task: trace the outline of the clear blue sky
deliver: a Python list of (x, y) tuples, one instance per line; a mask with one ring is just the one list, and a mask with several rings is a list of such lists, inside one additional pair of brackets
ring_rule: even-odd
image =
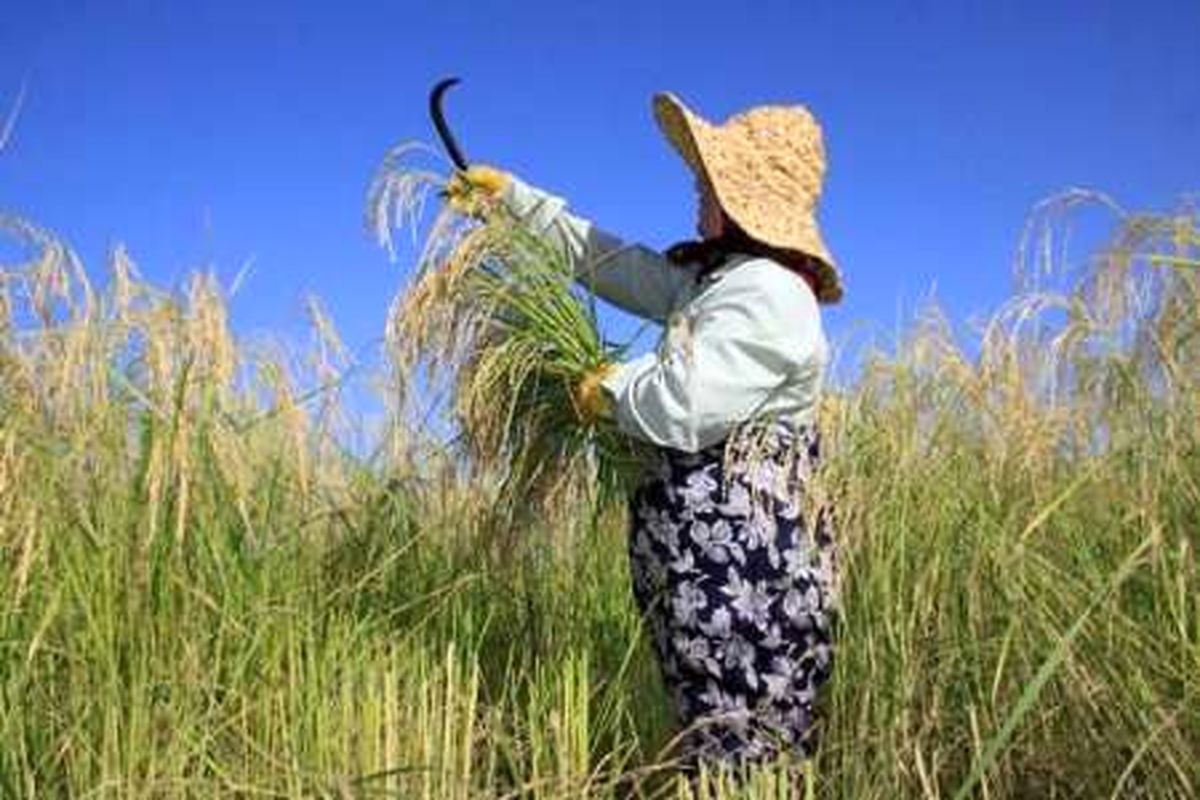
[[(321, 295), (352, 348), (369, 349), (407, 263), (390, 264), (362, 223), (365, 190), (384, 151), (399, 140), (434, 140), (425, 105), (430, 84), (448, 73), (465, 78), (446, 104), (470, 158), (500, 165), (571, 199), (574, 209), (623, 237), (661, 247), (694, 232), (691, 178), (652, 124), (650, 94), (670, 88), (713, 121), (762, 102), (807, 102), (824, 123), (831, 164), (821, 215), (826, 237), (846, 273), (847, 300), (826, 317), (835, 340), (867, 321), (888, 333), (932, 286), (957, 320), (994, 307), (1010, 294), (1013, 250), (1033, 204), (1072, 185), (1102, 189), (1130, 208), (1168, 209), (1183, 193), (1200, 190), (1200, 2), (1138, 2), (634, 2), (394, 2), (388, 3), (80, 2), (8, 0), (0, 17), (0, 108), (6, 109), (25, 83), (25, 105), (12, 141), (0, 158), (0, 209), (22, 213), (66, 237), (96, 271), (113, 242), (126, 242), (146, 277), (169, 284), (196, 267), (215, 267), (228, 281), (249, 258), (255, 270), (233, 309), (241, 332), (297, 330), (304, 292)], [(614, 331), (631, 331), (627, 320), (609, 316)]]

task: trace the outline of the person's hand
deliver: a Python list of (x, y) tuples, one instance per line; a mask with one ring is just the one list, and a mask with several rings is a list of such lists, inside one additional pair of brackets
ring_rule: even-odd
[(480, 201), (491, 202), (498, 200), (511, 182), (511, 175), (503, 170), (485, 164), (477, 164), (455, 173), (447, 182), (442, 195), (455, 211), (464, 214), (477, 214), (480, 209)]
[(615, 364), (603, 363), (585, 374), (575, 386), (573, 392), (575, 410), (581, 422), (591, 424), (612, 415), (612, 401), (601, 385), (602, 381), (618, 368)]

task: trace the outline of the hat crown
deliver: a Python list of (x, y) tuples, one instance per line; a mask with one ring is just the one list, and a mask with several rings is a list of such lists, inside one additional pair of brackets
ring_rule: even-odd
[(751, 145), (746, 156), (760, 160), (771, 183), (792, 183), (793, 201), (799, 200), (804, 210), (814, 210), (822, 190), (826, 165), (825, 151), (821, 127), (809, 110), (801, 105), (783, 106), (772, 105), (754, 107), (731, 117), (717, 129), (724, 133), (741, 137)]

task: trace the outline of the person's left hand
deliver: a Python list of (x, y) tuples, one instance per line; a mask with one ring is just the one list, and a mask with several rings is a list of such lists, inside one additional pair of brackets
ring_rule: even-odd
[(612, 416), (612, 401), (605, 389), (601, 386), (601, 382), (617, 369), (617, 365), (610, 363), (603, 363), (585, 374), (575, 386), (573, 390), (573, 400), (576, 413), (583, 424), (594, 424), (600, 420)]

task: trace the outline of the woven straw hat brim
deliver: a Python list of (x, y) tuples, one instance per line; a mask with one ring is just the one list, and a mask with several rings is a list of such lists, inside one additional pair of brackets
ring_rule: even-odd
[(841, 274), (820, 233), (815, 216), (815, 206), (820, 194), (826, 165), (820, 128), (810, 114), (800, 106), (760, 106), (734, 116), (720, 126), (715, 126), (692, 111), (675, 95), (666, 91), (653, 96), (654, 116), (664, 135), (694, 173), (712, 188), (715, 198), (726, 214), (751, 236), (771, 246), (812, 256), (818, 261), (818, 299), (823, 303), (837, 303), (843, 296)]

